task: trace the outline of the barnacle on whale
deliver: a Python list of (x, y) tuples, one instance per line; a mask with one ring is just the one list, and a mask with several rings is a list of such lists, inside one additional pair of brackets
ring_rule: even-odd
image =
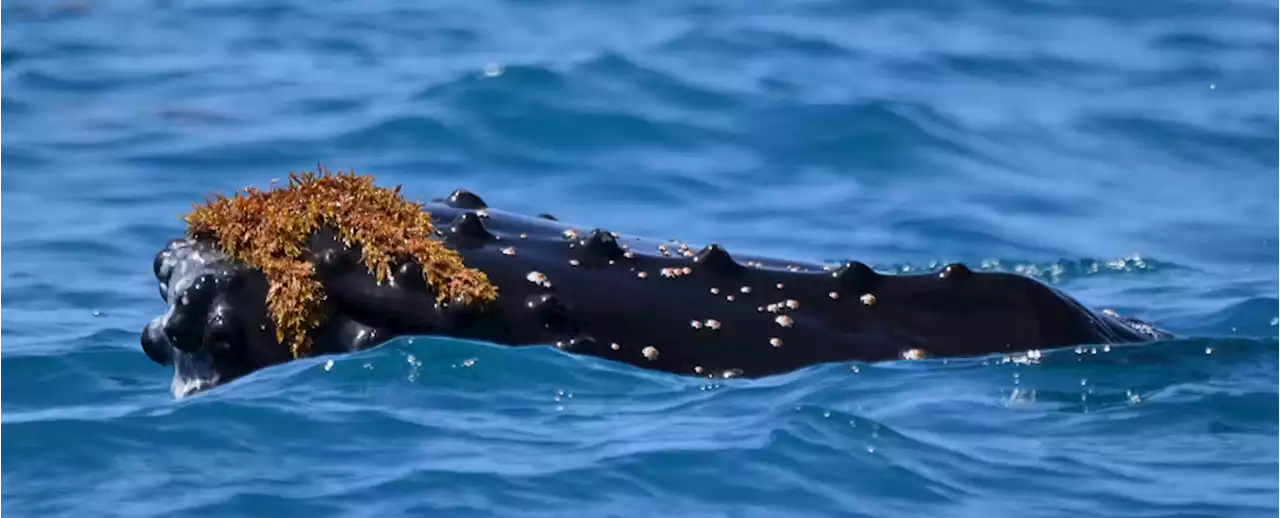
[(269, 283), (267, 307), (276, 325), (278, 342), (289, 344), (295, 358), (308, 355), (311, 343), (308, 331), (322, 324), (325, 293), (307, 256), (308, 239), (321, 228), (330, 227), (347, 246), (361, 248), (363, 265), (382, 283), (389, 277), (393, 263), (408, 260), (420, 263), (427, 287), (434, 291), (438, 301), (449, 299), (472, 305), (497, 299), (497, 289), (482, 271), (464, 266), (461, 255), (430, 236), (437, 232), (422, 204), (410, 202), (401, 197), (399, 185), (393, 189), (376, 187), (373, 176), (329, 172), (321, 166), (320, 173), (290, 174), (288, 185), (264, 190), (246, 188), (231, 198), (218, 194), (184, 216), (190, 238), (210, 239), (230, 257), (262, 271)]

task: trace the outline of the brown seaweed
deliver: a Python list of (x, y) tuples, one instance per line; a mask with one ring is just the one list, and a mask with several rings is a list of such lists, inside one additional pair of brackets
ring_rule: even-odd
[(268, 308), (277, 328), (277, 340), (290, 345), (295, 358), (308, 355), (310, 347), (309, 331), (320, 325), (324, 317), (324, 290), (307, 255), (307, 244), (312, 234), (324, 227), (332, 228), (348, 247), (360, 247), (363, 265), (382, 283), (387, 279), (394, 262), (410, 260), (420, 263), (427, 286), (435, 292), (438, 301), (451, 300), (465, 304), (482, 304), (497, 299), (497, 290), (481, 270), (465, 267), (459, 254), (431, 236), (437, 232), (421, 204), (407, 201), (400, 194), (400, 186), (391, 189), (376, 187), (373, 176), (337, 173), (333, 174), (321, 167), (319, 173), (290, 174), (287, 186), (263, 190), (248, 188), (230, 198), (219, 194), (185, 216), (189, 237), (211, 239), (231, 257), (260, 270), (269, 281)]

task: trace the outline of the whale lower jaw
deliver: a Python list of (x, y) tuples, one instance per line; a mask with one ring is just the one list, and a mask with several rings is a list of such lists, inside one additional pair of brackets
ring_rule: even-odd
[(221, 381), (221, 376), (211, 367), (208, 358), (194, 358), (192, 354), (185, 353), (174, 350), (174, 373), (171, 383), (170, 391), (175, 398), (181, 399), (218, 386)]

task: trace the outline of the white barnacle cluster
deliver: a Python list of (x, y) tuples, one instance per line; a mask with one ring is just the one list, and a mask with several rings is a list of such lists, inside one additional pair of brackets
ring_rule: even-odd
[(769, 304), (761, 308), (770, 313), (783, 313), (789, 310), (797, 310), (800, 306), (800, 301), (793, 299), (786, 299), (786, 300)]
[(660, 270), (661, 275), (665, 278), (675, 278), (691, 274), (693, 270), (689, 267), (665, 267)]
[[(794, 318), (786, 313), (799, 309), (801, 304), (798, 300), (792, 299), (787, 299), (782, 301), (767, 304), (766, 306), (757, 306), (757, 312), (764, 313), (766, 312), (778, 315), (774, 318), (774, 322), (781, 327), (785, 328), (789, 328), (793, 326), (795, 322)], [(781, 339), (771, 339), (770, 342), (776, 347), (781, 346)]]
[(552, 285), (546, 275), (537, 271), (531, 271), (525, 278), (530, 282), (544, 288), (550, 288)]
[(722, 325), (718, 320), (712, 319), (706, 319), (705, 321), (695, 320), (690, 321), (691, 327), (696, 330), (705, 328), (711, 330), (719, 330)]

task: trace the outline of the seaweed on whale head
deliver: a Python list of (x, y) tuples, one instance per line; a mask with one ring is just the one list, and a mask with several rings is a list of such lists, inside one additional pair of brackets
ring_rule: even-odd
[(460, 255), (432, 236), (436, 231), (422, 204), (406, 201), (400, 194), (400, 186), (393, 189), (376, 187), (373, 176), (329, 172), (321, 165), (319, 173), (290, 174), (287, 186), (265, 189), (248, 188), (230, 198), (219, 194), (185, 215), (188, 237), (210, 240), (230, 257), (261, 271), (269, 282), (267, 306), (276, 326), (278, 342), (289, 344), (295, 359), (309, 355), (311, 343), (310, 331), (323, 323), (325, 292), (308, 257), (307, 242), (315, 232), (328, 226), (348, 247), (360, 246), (363, 263), (381, 284), (387, 278), (395, 261), (410, 260), (420, 263), (426, 285), (435, 292), (437, 300), (457, 300), (465, 304), (485, 303), (497, 299), (497, 289), (482, 271), (464, 266)]

